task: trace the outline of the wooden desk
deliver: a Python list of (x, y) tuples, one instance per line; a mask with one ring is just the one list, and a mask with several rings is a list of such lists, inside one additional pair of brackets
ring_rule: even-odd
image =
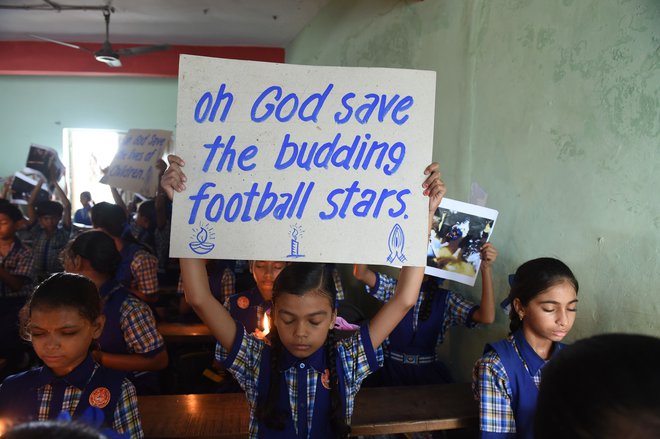
[(188, 324), (182, 323), (174, 323), (164, 322), (158, 324), (157, 328), (165, 340), (166, 342), (177, 343), (206, 343), (215, 341), (214, 337), (212, 336), (208, 327), (202, 323), (192, 323)]
[[(476, 427), (478, 423), (478, 403), (473, 399), (469, 383), (440, 385), (381, 388), (363, 388), (357, 395), (352, 422), (352, 435), (362, 435), (389, 434)], [(246, 438), (249, 415), (247, 403), (244, 394), (211, 394), (207, 395), (175, 395), (138, 397), (142, 425), (147, 438)]]

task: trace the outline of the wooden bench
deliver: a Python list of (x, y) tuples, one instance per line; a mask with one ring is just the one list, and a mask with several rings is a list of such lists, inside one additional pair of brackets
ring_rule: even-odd
[(164, 322), (158, 324), (157, 328), (167, 343), (177, 343), (181, 344), (192, 343), (207, 343), (214, 342), (215, 339), (210, 332), (209, 328), (204, 323), (174, 323)]
[[(478, 424), (478, 404), (473, 398), (469, 383), (383, 388), (363, 388), (358, 394), (352, 419), (352, 435), (389, 434), (467, 428), (476, 428)], [(243, 394), (229, 394), (142, 396), (137, 399), (146, 438), (246, 438), (249, 416), (247, 402)]]

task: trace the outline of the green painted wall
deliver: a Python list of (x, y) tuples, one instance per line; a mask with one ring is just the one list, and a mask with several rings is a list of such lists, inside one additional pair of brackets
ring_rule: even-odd
[[(559, 256), (573, 268), (581, 283), (579, 318), (569, 340), (604, 331), (637, 332), (660, 335), (660, 198), (657, 193), (660, 182), (660, 0), (407, 0), (336, 0), (330, 3), (287, 49), (287, 62), (304, 64), (401, 67), (437, 71), (434, 159), (440, 161), (451, 198), (468, 200), (471, 182), (478, 182), (489, 194), (488, 205), (501, 211), (492, 240), (500, 251), (495, 274), (496, 295), (499, 300), (507, 294), (506, 275), (527, 259), (543, 255)], [(62, 128), (157, 128), (174, 130), (176, 117), (176, 79), (24, 77), (0, 76), (0, 129), (2, 133), (0, 175), (8, 175), (23, 167), (30, 142), (62, 149)], [(466, 379), (485, 342), (506, 335), (506, 318), (500, 310), (494, 326), (473, 330), (454, 329), (442, 352), (458, 378)], [(473, 289), (457, 287), (465, 295), (478, 301), (479, 285)], [(361, 304), (374, 304), (361, 294)]]
[(91, 128), (124, 130), (138, 128), (174, 130), (176, 119), (177, 80), (173, 79), (60, 77), (0, 76), (0, 124), (2, 155), (0, 162), (0, 175), (7, 176), (24, 167), (30, 143), (36, 143), (52, 147), (62, 153), (62, 128)]
[[(287, 62), (302, 64), (397, 67), (436, 70), (437, 76), (434, 159), (440, 161), (450, 197), (467, 201), (473, 181), (489, 192), (488, 206), (501, 211), (492, 239), (500, 254), (495, 268), (497, 302), (507, 295), (506, 276), (525, 260), (544, 255), (559, 257), (573, 268), (581, 284), (578, 319), (568, 341), (600, 332), (621, 331), (660, 335), (660, 156), (660, 0), (438, 0), (416, 1), (370, 0), (336, 0), (330, 3), (287, 49)], [(442, 352), (458, 379), (469, 380), (471, 367), (486, 342), (506, 335), (508, 320), (500, 309), (494, 326), (473, 330), (454, 329)], [(455, 287), (467, 296), (478, 301), (480, 285), (473, 289)]]

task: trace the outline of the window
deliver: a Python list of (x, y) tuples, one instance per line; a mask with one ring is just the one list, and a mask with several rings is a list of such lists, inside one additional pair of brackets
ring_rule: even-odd
[(72, 211), (81, 208), (80, 193), (89, 190), (95, 203), (105, 201), (113, 203), (113, 198), (109, 186), (98, 182), (102, 176), (102, 170), (110, 165), (116, 153), (120, 139), (126, 133), (118, 131), (99, 129), (87, 129), (67, 128), (63, 130), (64, 160), (67, 171), (67, 182), (70, 189), (68, 194), (72, 205)]

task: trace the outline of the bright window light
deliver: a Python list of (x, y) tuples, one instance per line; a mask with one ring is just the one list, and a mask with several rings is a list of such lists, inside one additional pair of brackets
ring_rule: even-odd
[(67, 178), (70, 189), (69, 195), (73, 211), (82, 207), (80, 200), (80, 192), (89, 191), (95, 203), (103, 201), (114, 202), (109, 186), (98, 182), (102, 176), (102, 169), (107, 168), (117, 152), (119, 141), (125, 133), (113, 130), (68, 128), (63, 130), (64, 140), (64, 158), (67, 168)]

